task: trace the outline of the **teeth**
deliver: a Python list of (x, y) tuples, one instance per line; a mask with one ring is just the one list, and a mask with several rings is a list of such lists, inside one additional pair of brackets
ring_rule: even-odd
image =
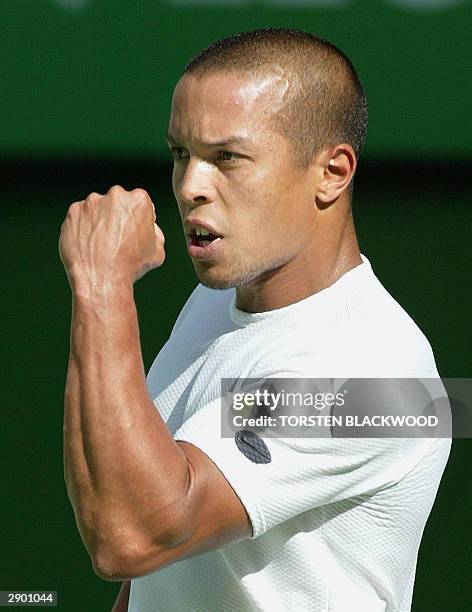
[(207, 236), (211, 233), (210, 232), (203, 228), (197, 227), (196, 230), (196, 235), (199, 236)]

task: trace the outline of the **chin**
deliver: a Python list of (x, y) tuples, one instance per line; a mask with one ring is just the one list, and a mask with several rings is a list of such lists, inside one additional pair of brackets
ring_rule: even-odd
[(199, 278), (201, 283), (208, 288), (216, 290), (224, 290), (232, 288), (236, 286), (231, 280), (226, 281), (221, 279), (217, 279)]
[(194, 261), (195, 271), (200, 282), (208, 288), (218, 290), (223, 290), (243, 285), (251, 281), (261, 274), (260, 270), (253, 271), (238, 269), (240, 270), (223, 270), (213, 267), (205, 268)]

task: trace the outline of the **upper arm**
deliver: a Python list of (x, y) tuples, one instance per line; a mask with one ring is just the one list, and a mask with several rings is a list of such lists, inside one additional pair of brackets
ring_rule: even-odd
[(190, 475), (186, 502), (187, 510), (186, 514), (188, 535), (187, 539), (178, 547), (174, 554), (179, 558), (183, 555), (187, 556), (218, 548), (232, 541), (251, 536), (252, 532), (250, 520), (242, 502), (223, 474), (213, 461), (197, 446), (189, 442), (177, 441), (187, 459)]
[(176, 510), (181, 524), (178, 531), (180, 536), (177, 545), (173, 544), (159, 550), (151, 545), (142, 559), (136, 559), (134, 577), (144, 575), (185, 558), (221, 547), (231, 542), (251, 536), (252, 532), (250, 520), (243, 504), (222, 473), (213, 462), (199, 447), (185, 441), (176, 441), (187, 458), (189, 473), (189, 485), (187, 490), (181, 494), (181, 508)]

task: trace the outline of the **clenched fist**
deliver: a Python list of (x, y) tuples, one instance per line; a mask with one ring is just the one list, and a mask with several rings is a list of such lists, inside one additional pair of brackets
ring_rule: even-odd
[(85, 200), (71, 204), (61, 230), (59, 245), (59, 253), (73, 290), (78, 286), (92, 288), (101, 284), (108, 286), (115, 282), (128, 282), (133, 283), (152, 269), (160, 266), (165, 258), (163, 233), (156, 223), (156, 216), (154, 206), (147, 192), (142, 189), (126, 190), (119, 186), (112, 186), (105, 195), (91, 193)]

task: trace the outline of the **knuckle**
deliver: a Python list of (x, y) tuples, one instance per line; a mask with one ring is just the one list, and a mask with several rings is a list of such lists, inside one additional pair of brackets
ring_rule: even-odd
[(96, 192), (91, 192), (87, 197), (85, 201), (91, 203), (89, 202), (94, 202), (98, 200), (101, 196), (101, 195)]
[(109, 188), (109, 189), (107, 193), (111, 195), (117, 195), (125, 191), (123, 187), (120, 185), (116, 184)]
[(75, 215), (78, 211), (81, 204), (81, 202), (79, 201), (75, 201), (70, 204), (68, 208), (66, 217), (70, 218), (71, 217)]
[(136, 202), (140, 202), (150, 198), (149, 197), (147, 191), (142, 188), (136, 188), (131, 191)]

